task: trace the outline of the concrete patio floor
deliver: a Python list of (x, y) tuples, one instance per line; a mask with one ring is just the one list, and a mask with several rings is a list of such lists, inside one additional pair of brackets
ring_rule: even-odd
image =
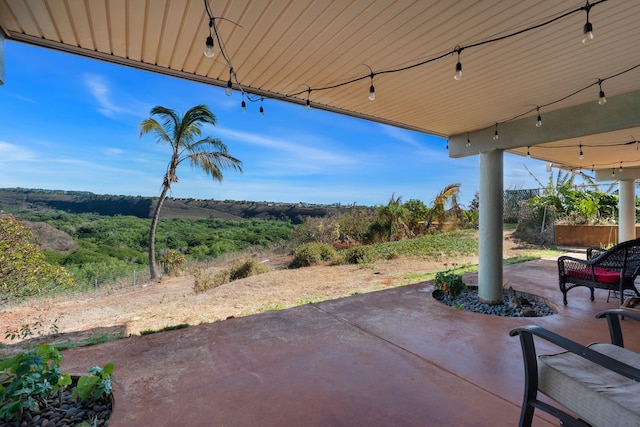
[[(606, 321), (593, 318), (596, 312), (620, 305), (616, 298), (606, 302), (607, 292), (596, 289), (596, 302), (591, 302), (586, 287), (569, 292), (569, 305), (564, 308), (558, 286), (556, 259), (534, 261), (505, 267), (504, 280), (515, 289), (535, 294), (558, 306), (558, 314), (541, 318), (506, 318), (459, 311), (431, 298), (432, 284), (422, 283), (235, 319), (64, 351), (63, 370), (80, 373), (94, 364), (116, 363), (113, 377), (115, 404), (109, 426), (515, 426), (518, 421), (524, 384), (522, 357), (518, 338), (509, 337), (508, 331), (520, 325), (536, 324), (583, 343), (609, 340)], [(537, 415), (533, 425), (559, 425), (555, 419)], [(627, 340), (627, 347), (640, 352), (639, 340)], [(477, 284), (477, 275), (465, 275), (466, 284)], [(540, 352), (557, 350), (548, 344), (540, 343)], [(623, 321), (628, 336), (636, 325)]]

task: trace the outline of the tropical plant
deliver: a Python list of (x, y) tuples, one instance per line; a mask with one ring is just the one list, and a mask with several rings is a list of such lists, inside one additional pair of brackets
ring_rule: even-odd
[(455, 298), (463, 292), (467, 287), (463, 280), (461, 275), (454, 273), (450, 271), (444, 272), (439, 272), (435, 274), (434, 288), (437, 290), (441, 290), (452, 298)]
[(448, 212), (452, 214), (459, 220), (463, 219), (462, 210), (457, 201), (461, 184), (459, 183), (447, 185), (435, 198), (429, 211), (429, 215), (427, 216), (426, 229), (430, 228), (434, 221), (438, 221), (438, 228), (446, 221)]
[(378, 210), (378, 217), (381, 224), (387, 232), (388, 241), (391, 242), (393, 238), (394, 232), (399, 230), (408, 231), (408, 229), (404, 221), (408, 215), (409, 211), (402, 205), (402, 196), (395, 197), (393, 193), (387, 205), (380, 206)]
[[(227, 147), (221, 140), (208, 136), (201, 139), (203, 124), (216, 125), (216, 118), (206, 105), (198, 105), (188, 110), (183, 117), (173, 110), (158, 105), (150, 110), (151, 117), (142, 121), (140, 125), (140, 136), (149, 133), (153, 133), (157, 141), (170, 144), (172, 153), (163, 180), (161, 193), (154, 210), (149, 235), (148, 254), (151, 280), (156, 280), (161, 276), (156, 263), (155, 255), (155, 240), (156, 230), (162, 206), (173, 183), (178, 183), (176, 172), (177, 168), (182, 162), (187, 161), (195, 168), (200, 168), (215, 181), (222, 181), (223, 177), (221, 169), (230, 168), (242, 172), (242, 164), (240, 160), (230, 155)], [(157, 116), (161, 121), (159, 123), (153, 116)]]

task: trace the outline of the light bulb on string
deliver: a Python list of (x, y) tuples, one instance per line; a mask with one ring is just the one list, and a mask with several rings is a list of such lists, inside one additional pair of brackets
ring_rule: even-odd
[(594, 171), (595, 165), (592, 164), (591, 172), (594, 173)]
[(498, 140), (499, 138), (498, 127), (498, 123), (495, 124), (495, 129), (494, 133), (493, 140)]
[(211, 35), (209, 35), (206, 40), (204, 55), (209, 58), (211, 58), (215, 55), (214, 48), (214, 43), (213, 39)]
[(531, 157), (530, 151), (530, 147), (528, 146), (527, 145), (527, 150), (526, 157), (529, 158)]
[(581, 161), (584, 157), (583, 150), (582, 151), (582, 146), (580, 143), (579, 148), (579, 158)]
[(611, 176), (614, 177), (615, 175), (615, 169), (612, 168), (612, 171)]
[(584, 44), (588, 44), (592, 42), (594, 40), (593, 27), (589, 20), (589, 13), (592, 6), (587, 0), (587, 3), (584, 8), (585, 8), (587, 16), (586, 17), (586, 22), (583, 28), (583, 32), (582, 43)]
[(470, 138), (468, 133), (467, 135), (467, 139), (466, 146), (467, 148), (471, 146), (471, 143)]
[(456, 64), (455, 69), (454, 80), (458, 81), (462, 79), (462, 65), (460, 61), (460, 54), (463, 49), (459, 47), (456, 48), (458, 60)]
[(233, 92), (232, 83), (232, 78), (233, 70), (234, 69), (230, 68), (229, 73), (229, 79), (226, 86), (225, 91), (226, 96), (231, 96)]
[(538, 115), (537, 113), (536, 127), (541, 127), (542, 125), (542, 119), (539, 111), (540, 109), (540, 107), (537, 107), (537, 109)]
[(309, 88), (307, 92), (308, 92), (308, 94), (305, 105), (305, 109), (307, 112), (311, 110), (310, 97), (311, 89)]
[(261, 119), (262, 117), (263, 119), (265, 115), (263, 106), (263, 102), (264, 98), (261, 98), (259, 111)]
[(214, 22), (213, 18), (210, 18), (209, 25), (209, 35), (206, 39), (204, 54), (206, 57), (211, 58), (215, 55), (214, 49), (214, 41), (212, 35), (211, 30), (214, 24)]
[(607, 99), (606, 99), (604, 91), (602, 89), (602, 80), (600, 80), (598, 81), (599, 87), (599, 97), (598, 101), (599, 105), (603, 105), (607, 103)]
[(246, 105), (246, 103), (244, 99), (243, 98), (241, 105), (241, 109), (243, 114), (247, 112)]
[(368, 99), (371, 101), (374, 101), (376, 97), (375, 94), (375, 88), (373, 84), (373, 79), (374, 75), (372, 73), (371, 76), (371, 84), (370, 86)]
[(623, 171), (623, 169), (622, 162), (620, 162), (619, 171), (621, 174)]

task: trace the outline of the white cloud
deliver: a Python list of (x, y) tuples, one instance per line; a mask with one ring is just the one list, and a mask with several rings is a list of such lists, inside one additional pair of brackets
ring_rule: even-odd
[(6, 142), (0, 141), (0, 159), (0, 163), (6, 162), (7, 163), (19, 161), (23, 161), (32, 160), (35, 156), (33, 152), (29, 150), (23, 148), (17, 145)]

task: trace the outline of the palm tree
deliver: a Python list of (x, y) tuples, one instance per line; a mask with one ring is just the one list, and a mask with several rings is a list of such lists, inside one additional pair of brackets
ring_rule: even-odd
[[(160, 276), (155, 258), (155, 241), (156, 229), (161, 209), (172, 184), (178, 182), (176, 171), (178, 165), (187, 159), (192, 167), (201, 169), (215, 181), (222, 181), (223, 177), (221, 169), (229, 168), (242, 172), (242, 162), (228, 153), (228, 148), (221, 140), (208, 136), (200, 140), (202, 124), (216, 125), (216, 117), (204, 104), (190, 108), (182, 118), (173, 110), (158, 105), (150, 110), (151, 117), (142, 121), (140, 125), (140, 137), (148, 133), (153, 133), (158, 142), (167, 143), (171, 146), (172, 154), (163, 180), (161, 193), (152, 218), (149, 236), (149, 255), (150, 275), (152, 280), (157, 280)], [(153, 116), (157, 116), (161, 122), (156, 120)]]
[(402, 204), (402, 196), (395, 197), (393, 193), (387, 205), (380, 207), (378, 213), (383, 225), (388, 231), (388, 241), (391, 242), (393, 238), (394, 231), (398, 228), (407, 228), (403, 220), (407, 217), (408, 211)]
[[(426, 229), (429, 229), (434, 220), (438, 221), (439, 225), (440, 228), (446, 219), (447, 212), (453, 212), (455, 216), (460, 219), (462, 215), (460, 207), (457, 200), (461, 184), (459, 183), (447, 185), (436, 197), (434, 200), (427, 219)], [(446, 206), (450, 206), (449, 210)]]

